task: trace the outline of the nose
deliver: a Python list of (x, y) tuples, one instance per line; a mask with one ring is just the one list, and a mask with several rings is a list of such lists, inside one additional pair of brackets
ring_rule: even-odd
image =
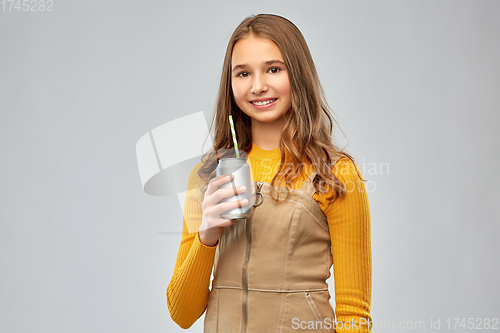
[(255, 74), (253, 77), (251, 92), (257, 95), (262, 94), (260, 93), (266, 92), (268, 88), (264, 76), (260, 74)]

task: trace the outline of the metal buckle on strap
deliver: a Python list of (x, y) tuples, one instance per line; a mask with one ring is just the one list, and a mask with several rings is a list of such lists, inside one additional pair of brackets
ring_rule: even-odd
[[(258, 181), (256, 183), (257, 190), (256, 188), (256, 195), (260, 195), (260, 202), (254, 204), (253, 206), (254, 208), (258, 207), (262, 204), (264, 200), (263, 196), (261, 192), (262, 186), (263, 188), (263, 183)], [(257, 197), (256, 200), (257, 201), (258, 201)]]

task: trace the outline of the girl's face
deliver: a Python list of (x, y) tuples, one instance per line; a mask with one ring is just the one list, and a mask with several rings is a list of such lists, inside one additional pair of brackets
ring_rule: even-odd
[(257, 37), (251, 35), (238, 41), (234, 46), (231, 59), (232, 65), (231, 72), (232, 82), (232, 89), (235, 100), (240, 109), (247, 115), (252, 118), (252, 122), (256, 121), (264, 123), (269, 123), (282, 120), (283, 116), (291, 109), (291, 88), (288, 73), (281, 53), (278, 47), (274, 42), (267, 38)]

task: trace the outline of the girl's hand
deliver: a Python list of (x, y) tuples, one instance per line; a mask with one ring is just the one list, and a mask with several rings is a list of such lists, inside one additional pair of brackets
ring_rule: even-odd
[(222, 234), (222, 228), (224, 227), (231, 226), (237, 219), (228, 220), (221, 217), (220, 214), (227, 211), (237, 208), (239, 203), (242, 207), (248, 205), (248, 200), (246, 199), (220, 203), (221, 200), (225, 198), (229, 198), (235, 195), (235, 189), (238, 194), (244, 193), (246, 191), (246, 187), (244, 186), (219, 189), (220, 186), (233, 180), (235, 175), (229, 174), (218, 177), (212, 178), (209, 182), (207, 189), (204, 195), (204, 199), (201, 206), (203, 211), (202, 217), (202, 221), (199, 232), (200, 241), (207, 246), (212, 246), (216, 245)]

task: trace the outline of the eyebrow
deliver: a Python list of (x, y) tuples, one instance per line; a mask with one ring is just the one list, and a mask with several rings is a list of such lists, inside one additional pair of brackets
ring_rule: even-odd
[[(277, 63), (282, 65), (286, 65), (285, 64), (283, 61), (274, 59), (276, 60), (271, 60), (264, 62), (264, 65), (267, 66), (272, 65)], [(249, 64), (241, 64), (234, 66), (232, 70), (233, 74), (236, 70), (240, 69), (243, 69), (249, 66), (247, 65)]]

